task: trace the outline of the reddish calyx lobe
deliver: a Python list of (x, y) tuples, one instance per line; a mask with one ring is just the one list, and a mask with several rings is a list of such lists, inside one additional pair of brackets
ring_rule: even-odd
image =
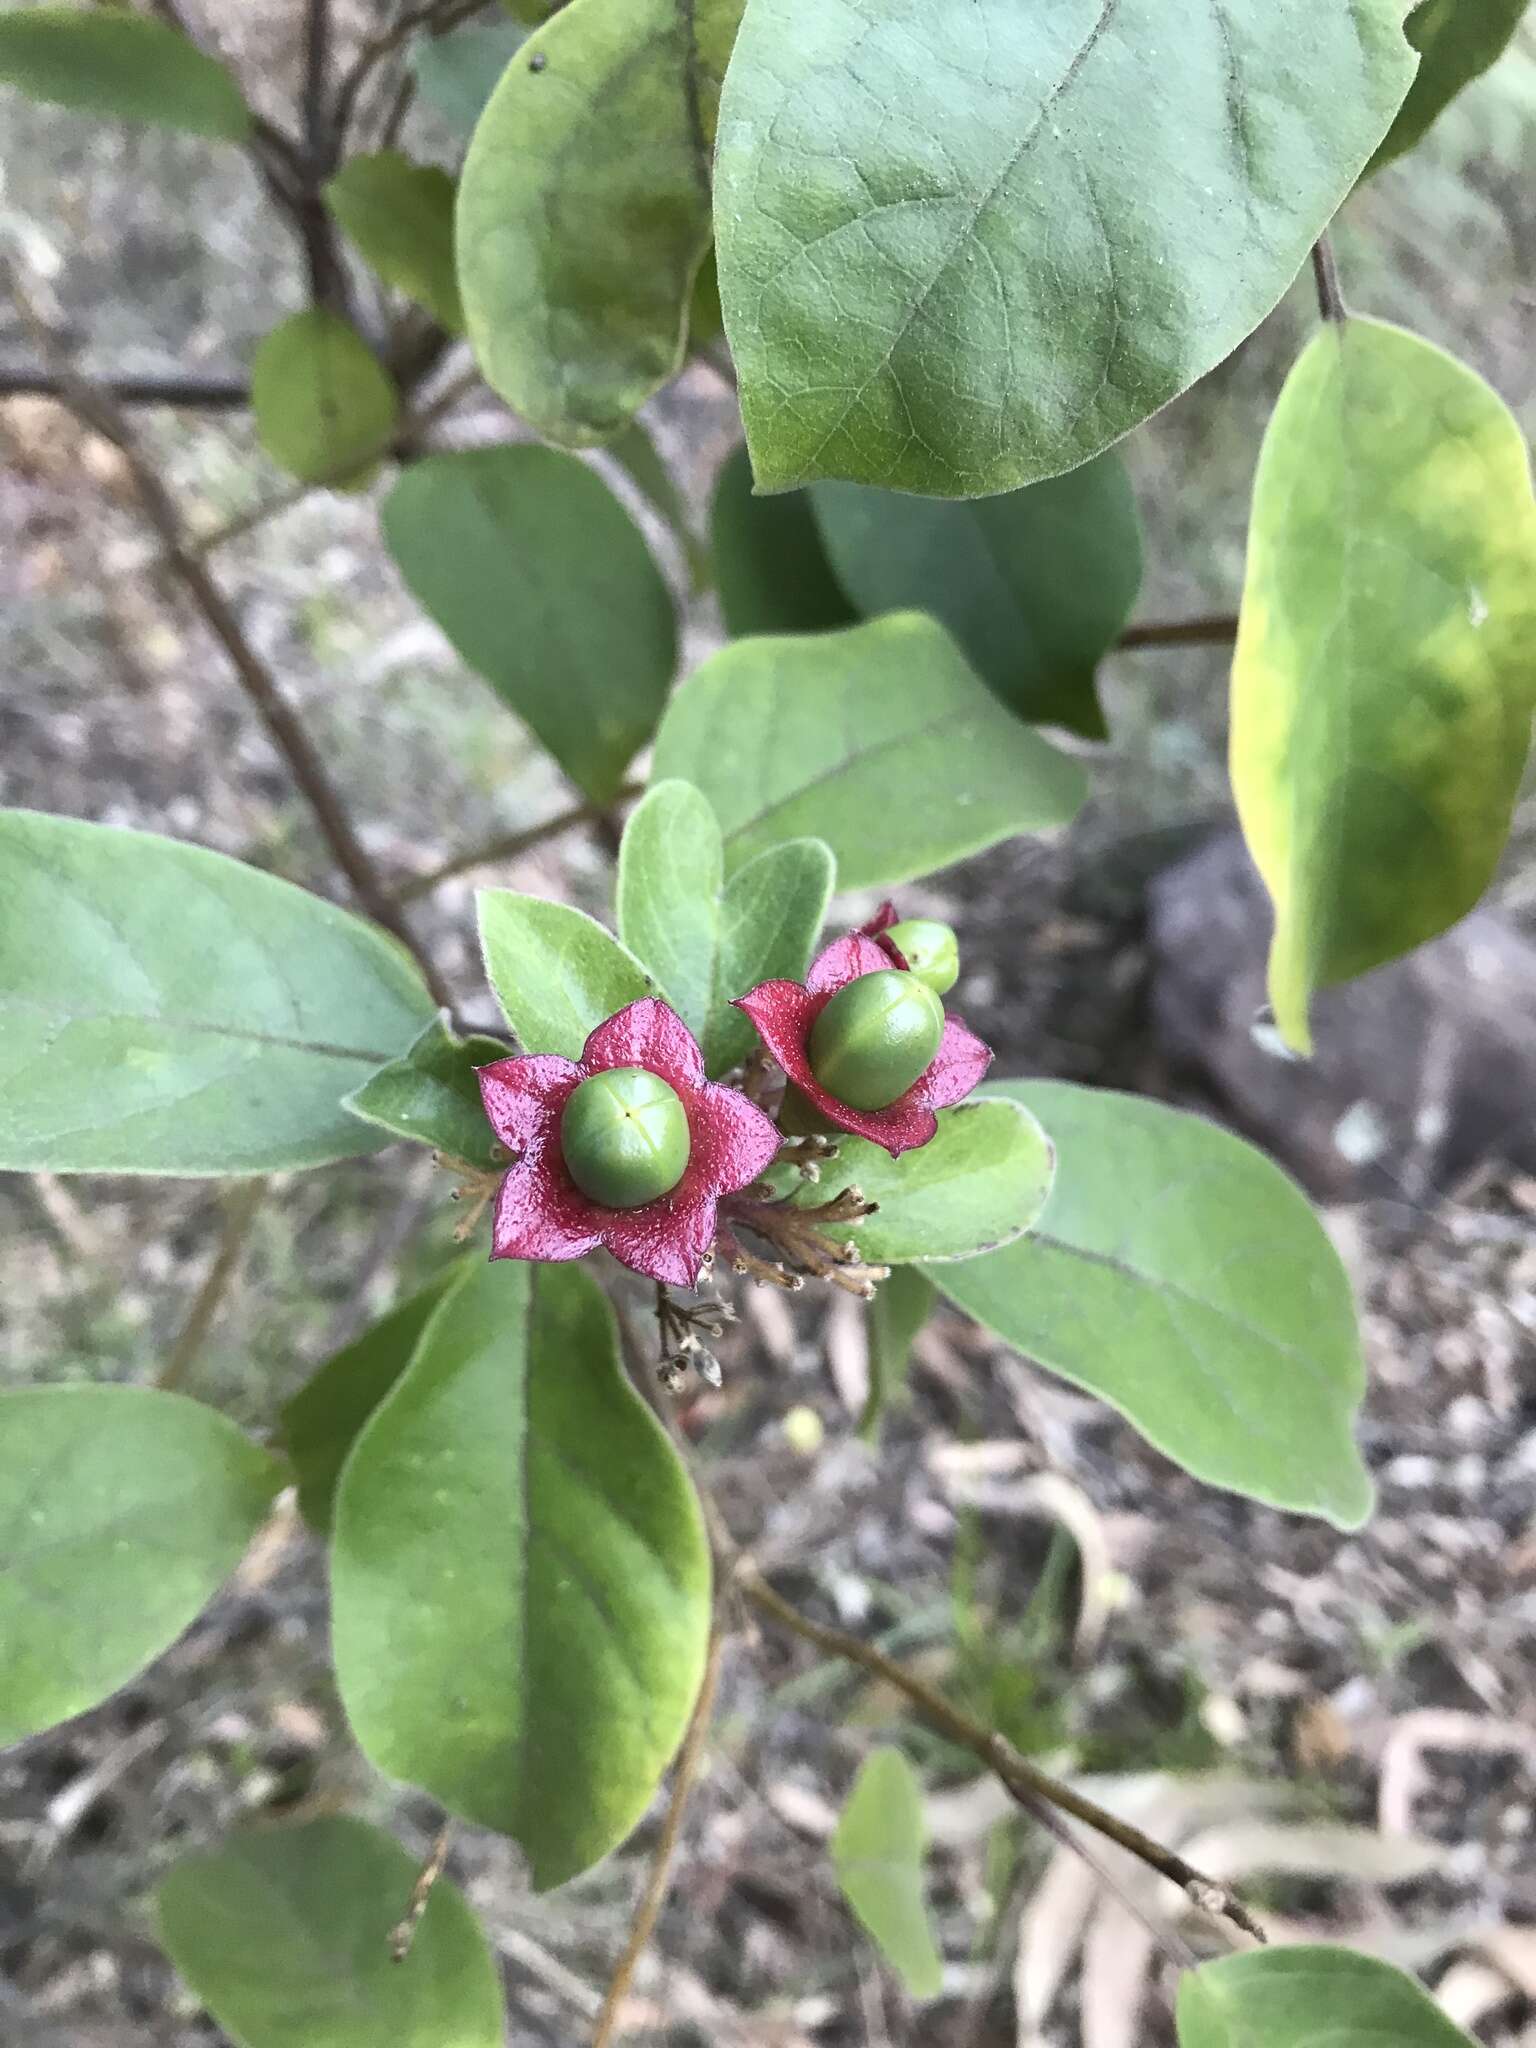
[[(544, 1054), (500, 1060), (478, 1070), (482, 1101), (499, 1141), (520, 1155), (500, 1186), (493, 1219), (492, 1257), (563, 1262), (603, 1246), (630, 1269), (667, 1285), (694, 1286), (716, 1234), (718, 1202), (760, 1178), (778, 1150), (780, 1135), (769, 1119), (735, 1090), (707, 1081), (699, 1044), (666, 1003), (650, 997), (627, 1006), (590, 1034), (579, 1062)], [(636, 1069), (655, 1075), (677, 1098), (687, 1122), (687, 1159), (675, 1184), (657, 1198), (629, 1207), (605, 1206), (577, 1187), (562, 1152), (561, 1127), (567, 1106), (581, 1084), (596, 1075)]]
[[(816, 958), (804, 984), (780, 980), (764, 983), (736, 1001), (752, 1021), (766, 1050), (784, 1071), (790, 1084), (831, 1124), (882, 1146), (894, 1157), (928, 1143), (937, 1131), (936, 1111), (962, 1100), (981, 1081), (993, 1054), (956, 1016), (946, 1014), (936, 1056), (912, 1085), (886, 1107), (860, 1112), (833, 1096), (817, 1078), (811, 1064), (810, 1040), (818, 1016), (841, 990), (863, 976), (906, 967), (900, 954), (866, 929), (834, 942)], [(872, 924), (882, 933), (894, 919), (893, 907), (885, 905)]]

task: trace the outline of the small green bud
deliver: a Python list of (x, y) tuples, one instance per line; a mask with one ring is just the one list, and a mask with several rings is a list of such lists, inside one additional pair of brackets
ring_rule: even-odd
[(835, 994), (813, 1023), (809, 1045), (810, 1066), (816, 1079), (831, 1096), (857, 1110), (870, 1111), (886, 1108), (904, 1094), (930, 1065), (938, 1051), (944, 1027), (944, 1012), (936, 994), (913, 974), (891, 969), (860, 976)]
[(941, 997), (955, 985), (960, 969), (956, 934), (950, 926), (936, 920), (912, 919), (897, 923), (884, 934), (902, 954), (912, 974)]
[(560, 1141), (565, 1164), (579, 1190), (604, 1207), (623, 1210), (641, 1207), (669, 1193), (682, 1179), (690, 1160), (691, 1131), (681, 1099), (666, 1081), (643, 1067), (622, 1067), (589, 1076), (570, 1095), (561, 1118)]

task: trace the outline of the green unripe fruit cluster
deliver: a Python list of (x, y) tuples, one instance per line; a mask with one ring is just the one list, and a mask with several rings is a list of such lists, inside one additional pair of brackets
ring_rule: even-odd
[(959, 958), (956, 934), (950, 926), (936, 920), (913, 919), (899, 922), (884, 934), (903, 956), (910, 972), (938, 995), (945, 995), (954, 985), (959, 975)]
[(580, 1192), (604, 1207), (623, 1210), (639, 1208), (671, 1192), (683, 1178), (691, 1153), (691, 1134), (686, 1112), (677, 1093), (664, 1079), (641, 1067), (622, 1067), (589, 1076), (570, 1095), (562, 1115), (559, 1140), (567, 1169)]
[(809, 1038), (810, 1067), (820, 1085), (837, 1100), (856, 1110), (873, 1111), (890, 1106), (916, 1082), (937, 1055), (944, 1027), (944, 1013), (937, 994), (914, 974), (891, 968), (861, 976), (837, 992), (817, 1016)]

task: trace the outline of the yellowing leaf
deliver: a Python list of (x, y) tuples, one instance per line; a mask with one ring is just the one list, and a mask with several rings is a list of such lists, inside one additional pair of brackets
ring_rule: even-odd
[(1470, 909), (1488, 884), (1505, 841), (1528, 747), (1536, 680), (1536, 512), (1524, 439), (1507, 409), (1479, 377), (1432, 345), (1388, 325), (1351, 318), (1316, 337), (1288, 379), (1265, 439), (1255, 492), (1247, 576), (1232, 684), (1231, 773), (1243, 830), (1277, 908), (1269, 990), (1279, 1029), (1295, 1048), (1309, 1050), (1308, 1005), (1313, 991), (1367, 971), (1440, 933)]
[(710, 174), (717, 102), (743, 0), (576, 0), (532, 36), (503, 74), (476, 131), (465, 166), (458, 210), (459, 265), (470, 339), (488, 382), (545, 438), (569, 447), (602, 443), (619, 433), (639, 407), (682, 363), (693, 284), (710, 245)]

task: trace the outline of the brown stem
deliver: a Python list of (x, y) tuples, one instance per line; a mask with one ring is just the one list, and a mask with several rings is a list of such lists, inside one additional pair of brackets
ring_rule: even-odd
[(421, 1921), (425, 1914), (432, 1892), (445, 1867), (453, 1833), (453, 1821), (448, 1819), (441, 1826), (417, 1875), (403, 1916), (390, 1932), (389, 1941), (392, 1960), (403, 1963), (408, 1957)]
[[(463, 851), (425, 875), (411, 877), (397, 888), (397, 899), (404, 905), (431, 893), (447, 881), (480, 866), (507, 861), (579, 825), (594, 824), (603, 813), (591, 803), (579, 803), (561, 811), (541, 823), (503, 835)], [(643, 792), (643, 783), (627, 783), (618, 793), (615, 802), (629, 801)]]
[[(243, 380), (171, 375), (167, 376), (118, 376), (100, 380), (101, 385), (120, 406), (162, 405), (214, 412), (246, 410), (250, 402), (249, 387)], [(58, 375), (39, 366), (0, 367), (0, 399), (15, 396), (63, 397), (64, 386)]]
[(1320, 315), (1326, 323), (1343, 323), (1348, 317), (1348, 310), (1343, 295), (1331, 241), (1325, 232), (1312, 247), (1311, 256)]
[(139, 450), (124, 413), (109, 395), (74, 371), (19, 289), (17, 299), (44, 349), (55, 354), (65, 400), (85, 423), (111, 440), (121, 451), (144, 517), (160, 541), (165, 563), (186, 591), (224, 651), (237, 678), (310, 807), (326, 843), (363, 909), (401, 942), (416, 961), (431, 995), (442, 1007), (452, 1007), (446, 987), (358, 839), (345, 806), (305, 728), (274, 677), (249, 642), (227, 597), (185, 540), (179, 512), (164, 483)]
[(915, 1674), (872, 1645), (802, 1613), (769, 1585), (749, 1558), (737, 1556), (732, 1576), (734, 1584), (750, 1604), (780, 1627), (871, 1674), (899, 1692), (930, 1727), (970, 1753), (991, 1770), (1020, 1805), (1032, 1811), (1041, 1800), (1108, 1839), (1177, 1886), (1202, 1910), (1226, 1919), (1262, 1943), (1266, 1934), (1239, 1899), (1226, 1887), (1200, 1872), (1172, 1851), (1029, 1761), (999, 1734), (973, 1719)]
[[(360, 459), (354, 452), (338, 468), (316, 479), (292, 484), (271, 498), (215, 528), (189, 538), (188, 549), (194, 556), (205, 557), (232, 541), (244, 537), (303, 502), (315, 492), (356, 473)], [(425, 430), (456, 407), (467, 396), (482, 385), (478, 368), (472, 367), (454, 379), (426, 406), (395, 424), (388, 438), (373, 451), (379, 458), (408, 447), (414, 447)]]
[(1174, 645), (1229, 644), (1236, 639), (1238, 620), (1234, 613), (1192, 617), (1188, 619), (1148, 623), (1127, 628), (1114, 644), (1120, 650)]
[(235, 1184), (227, 1205), (223, 1230), (216, 1253), (156, 1383), (161, 1390), (179, 1388), (196, 1360), (226, 1294), (237, 1273), (254, 1223), (267, 1191), (267, 1181), (260, 1177)]
[(718, 1687), (725, 1635), (718, 1625), (711, 1632), (702, 1684), (679, 1756), (664, 1823), (647, 1881), (638, 1903), (626, 1945), (612, 1975), (593, 2035), (592, 2048), (609, 2048), (623, 2031), (621, 2009), (640, 1959), (653, 1934), (669, 1889), (671, 1866), (706, 1750)]

